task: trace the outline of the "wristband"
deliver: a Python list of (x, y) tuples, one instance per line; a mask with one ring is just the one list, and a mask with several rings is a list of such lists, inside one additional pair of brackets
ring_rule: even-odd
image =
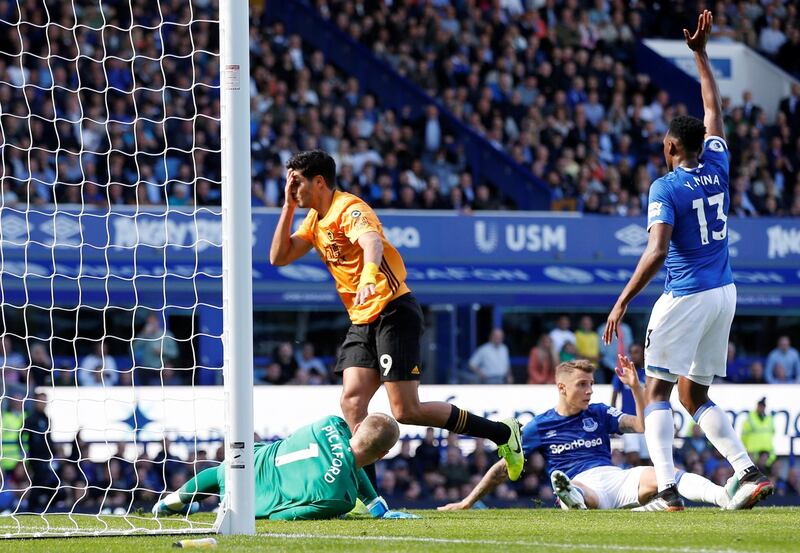
[(361, 273), (358, 289), (360, 289), (368, 285), (375, 285), (377, 282), (376, 276), (379, 271), (379, 268), (377, 264), (373, 262), (367, 262), (364, 267)]
[(375, 518), (381, 518), (389, 510), (386, 501), (380, 496), (378, 496), (368, 504), (366, 506), (371, 515)]

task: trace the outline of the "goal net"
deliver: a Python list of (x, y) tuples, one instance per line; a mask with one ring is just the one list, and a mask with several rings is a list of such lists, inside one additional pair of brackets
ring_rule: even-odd
[(205, 513), (156, 518), (149, 512), (153, 504), (204, 469), (220, 465), (224, 458), (227, 417), (223, 398), (222, 173), (219, 9), (214, 0), (12, 0), (0, 3), (0, 134), (2, 150), (0, 202), (0, 328), (2, 349), (0, 479), (0, 537), (169, 532), (180, 533), (217, 531), (224, 508), (212, 513), (220, 498), (202, 502)]

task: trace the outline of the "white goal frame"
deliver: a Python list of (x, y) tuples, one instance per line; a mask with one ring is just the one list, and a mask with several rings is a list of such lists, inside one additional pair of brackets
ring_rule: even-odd
[[(45, 529), (29, 530), (17, 521), (17, 533), (0, 533), (0, 538), (73, 537), (160, 534), (202, 534), (213, 533), (250, 535), (255, 534), (253, 371), (252, 247), (251, 198), (249, 23), (249, 2), (245, 0), (219, 0), (221, 133), (222, 295), (223, 388), (225, 407), (224, 422), (225, 495), (213, 524), (183, 526), (164, 524), (155, 529), (132, 524), (116, 526), (105, 525), (106, 529), (51, 526), (48, 521)], [(125, 516), (132, 520), (149, 518), (129, 512)]]

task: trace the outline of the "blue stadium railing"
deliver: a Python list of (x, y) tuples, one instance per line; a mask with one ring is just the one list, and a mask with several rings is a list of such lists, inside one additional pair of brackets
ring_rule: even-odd
[(426, 106), (433, 103), (439, 108), (440, 120), (462, 146), (476, 183), (486, 180), (494, 185), (504, 196), (513, 200), (517, 208), (529, 210), (550, 210), (552, 195), (546, 183), (535, 176), (454, 116), (437, 101), (426, 94), (417, 85), (401, 76), (389, 65), (375, 56), (369, 49), (356, 42), (321, 16), (311, 7), (297, 0), (283, 0), (269, 3), (265, 13), (266, 22), (281, 21), (287, 32), (298, 35), (307, 43), (324, 52), (327, 58), (345, 72), (357, 78), (362, 88), (375, 94), (383, 107), (394, 109), (398, 114), (410, 108), (412, 118), (421, 117)]

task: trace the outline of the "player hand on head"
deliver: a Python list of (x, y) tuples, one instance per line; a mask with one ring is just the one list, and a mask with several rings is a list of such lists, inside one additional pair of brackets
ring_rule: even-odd
[(638, 387), (640, 383), (635, 365), (626, 355), (618, 355), (618, 365), (615, 369), (617, 375), (622, 383), (632, 388)]
[(698, 23), (695, 32), (691, 36), (687, 29), (683, 29), (685, 39), (688, 46), (692, 51), (701, 52), (704, 50), (709, 39), (713, 24), (713, 16), (710, 10), (705, 10), (698, 16)]
[(285, 205), (288, 207), (297, 207), (297, 201), (296, 194), (299, 183), (297, 181), (295, 170), (289, 169), (287, 173), (285, 189)]

